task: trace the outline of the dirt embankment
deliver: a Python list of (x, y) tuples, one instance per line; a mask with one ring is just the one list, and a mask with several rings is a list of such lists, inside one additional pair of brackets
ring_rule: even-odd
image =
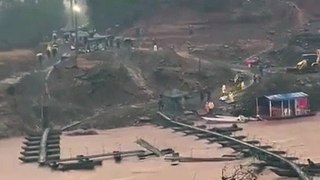
[(0, 79), (4, 79), (9, 77), (17, 73), (22, 72), (26, 72), (34, 68), (36, 64), (35, 57), (34, 53), (30, 50), (26, 50), (16, 49), (16, 50), (0, 52)]
[[(49, 117), (56, 124), (62, 125), (74, 120), (81, 120), (101, 109), (105, 111), (99, 118), (103, 127), (114, 126), (112, 120), (117, 119), (117, 112), (126, 114), (119, 124), (125, 124), (126, 117), (132, 121), (137, 117), (129, 117), (133, 110), (129, 108), (125, 113), (120, 107), (130, 107), (130, 104), (137, 104), (148, 102), (166, 90), (175, 88), (187, 90), (194, 90), (200, 85), (205, 85), (213, 90), (227, 80), (233, 76), (227, 64), (237, 61), (268, 48), (271, 43), (283, 34), (281, 30), (295, 27), (295, 21), (287, 17), (296, 17), (286, 5), (279, 6), (274, 1), (258, 8), (251, 8), (252, 4), (244, 5), (243, 9), (219, 13), (203, 13), (187, 9), (167, 9), (159, 13), (159, 15), (140, 22), (133, 27), (124, 32), (125, 36), (134, 36), (135, 27), (143, 27), (144, 31), (143, 37), (139, 39), (141, 47), (146, 47), (147, 51), (139, 50), (129, 51), (125, 50), (95, 53), (88, 55), (83, 55), (78, 58), (78, 65), (81, 69), (70, 69), (65, 66), (54, 70), (49, 80), (49, 84), (51, 99), (48, 103), (50, 110)], [(18, 105), (17, 109), (18, 113), (24, 120), (25, 124), (39, 124), (39, 113), (40, 95), (43, 91), (42, 80), (35, 74), (24, 79), (17, 87), (17, 93), (16, 100)], [(199, 62), (191, 61), (176, 54), (168, 47), (172, 46), (178, 50), (187, 51), (186, 41), (191, 43), (195, 55), (211, 60), (212, 65), (202, 64), (200, 73), (198, 72)], [(233, 17), (240, 16), (253, 16), (264, 11), (262, 7), (267, 7), (267, 11), (276, 12), (268, 21), (255, 21), (243, 22)], [(5, 75), (17, 71), (27, 70), (34, 66), (35, 61), (25, 63), (21, 63), (13, 68), (21, 67), (21, 69), (6, 69)], [(157, 52), (152, 52), (152, 39), (155, 39), (161, 50)], [(189, 35), (189, 24), (193, 27), (193, 34)], [(269, 31), (276, 29), (276, 35), (270, 35)], [(286, 16), (277, 16), (283, 11)], [(145, 112), (148, 107), (140, 112)], [(242, 14), (249, 11), (249, 14)]]

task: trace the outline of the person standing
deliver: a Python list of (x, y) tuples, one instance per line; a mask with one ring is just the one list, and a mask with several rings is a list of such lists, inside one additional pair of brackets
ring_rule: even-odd
[(208, 101), (208, 113), (211, 114), (213, 113), (213, 110), (215, 106), (214, 105), (213, 101), (209, 100), (211, 101)]
[(241, 81), (240, 87), (241, 85), (241, 90), (244, 90), (245, 89), (245, 85), (244, 81)]
[(48, 43), (46, 53), (47, 53), (47, 57), (50, 58), (51, 58), (51, 47)]
[(53, 31), (52, 36), (52, 41), (56, 42), (57, 40), (57, 35), (56, 31)]
[(208, 89), (206, 89), (207, 99), (207, 101), (210, 101), (211, 97), (211, 91)]
[(263, 68), (264, 70), (263, 65), (260, 64), (258, 67), (259, 69), (260, 75), (263, 76)]
[(201, 104), (203, 102), (205, 97), (204, 98), (205, 94), (204, 96), (204, 92), (201, 88), (200, 93), (200, 98)]
[(194, 31), (193, 30), (193, 26), (191, 25), (188, 26), (189, 34), (189, 35), (193, 35)]
[(42, 66), (43, 60), (43, 54), (41, 53), (39, 53), (35, 56), (37, 56), (37, 60), (38, 60), (40, 66)]
[(116, 45), (119, 50), (120, 48), (120, 39), (118, 37), (116, 40)]
[(222, 85), (222, 95), (225, 96), (226, 94), (226, 85)]
[(154, 52), (157, 52), (158, 50), (158, 48), (157, 43), (154, 43), (153, 48)]
[(160, 95), (159, 98), (158, 105), (158, 109), (159, 111), (163, 111), (164, 108), (163, 95)]
[(53, 58), (54, 56), (55, 58), (58, 52), (58, 48), (57, 47), (53, 47), (51, 50)]

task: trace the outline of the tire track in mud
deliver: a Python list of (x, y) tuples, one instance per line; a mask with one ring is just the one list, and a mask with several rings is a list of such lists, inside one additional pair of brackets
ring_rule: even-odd
[(121, 60), (121, 63), (123, 66), (127, 71), (130, 77), (139, 89), (141, 90), (149, 97), (153, 98), (154, 94), (154, 93), (148, 86), (146, 80), (143, 76), (142, 70), (137, 66), (132, 65), (128, 56), (122, 57), (121, 56), (119, 52), (116, 52), (115, 54), (115, 58)]
[(146, 81), (143, 76), (141, 70), (141, 69), (133, 67), (131, 67), (128, 65), (124, 64), (124, 66), (127, 70), (129, 74), (129, 75), (135, 83), (139, 88), (140, 89), (146, 94), (150, 97), (154, 96), (153, 95), (153, 91), (151, 91), (148, 87), (146, 83)]

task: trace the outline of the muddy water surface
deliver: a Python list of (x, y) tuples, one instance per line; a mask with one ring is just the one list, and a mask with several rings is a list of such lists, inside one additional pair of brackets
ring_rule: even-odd
[[(161, 158), (151, 158), (141, 161), (134, 157), (125, 159), (121, 164), (116, 164), (111, 160), (104, 161), (102, 167), (98, 167), (93, 171), (78, 171), (60, 172), (52, 171), (47, 168), (41, 168), (34, 164), (21, 164), (18, 158), (23, 138), (13, 138), (0, 141), (0, 179), (15, 180), (57, 180), (131, 180), (163, 180), (167, 179), (184, 180), (191, 180), (195, 179), (202, 180), (219, 180), (221, 177), (221, 169), (226, 165), (231, 168), (241, 162), (223, 163), (206, 162), (204, 163), (182, 163), (177, 166), (171, 166), (170, 162), (166, 162)], [(102, 131), (99, 135), (74, 137), (66, 136), (62, 137), (61, 145), (62, 157), (67, 157), (74, 156), (78, 154), (89, 154), (107, 152), (118, 150), (137, 150), (142, 148), (133, 142), (138, 138), (143, 138), (160, 148), (173, 148), (183, 156), (206, 157), (219, 157), (224, 154), (229, 154), (233, 151), (229, 149), (220, 149), (219, 145), (213, 144), (209, 145), (204, 141), (195, 141), (196, 138), (191, 136), (185, 136), (179, 133), (174, 133), (169, 129), (161, 129), (151, 126), (145, 126), (143, 127), (134, 127)], [(262, 178), (268, 180), (273, 179), (274, 175), (267, 175)]]

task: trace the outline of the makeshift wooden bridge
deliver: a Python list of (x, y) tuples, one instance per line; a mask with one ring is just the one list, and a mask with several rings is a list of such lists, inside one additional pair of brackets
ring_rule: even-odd
[(218, 132), (205, 129), (197, 127), (184, 123), (173, 120), (166, 115), (160, 112), (157, 113), (160, 117), (158, 123), (162, 126), (166, 128), (174, 128), (174, 130), (182, 131), (195, 132), (193, 134), (205, 134), (215, 141), (223, 146), (228, 147), (241, 152), (246, 155), (253, 156), (259, 159), (264, 161), (272, 166), (272, 163), (280, 164), (283, 166), (285, 166), (295, 173), (296, 176), (303, 180), (311, 180), (308, 174), (301, 169), (298, 165), (291, 161), (295, 159), (294, 157), (282, 157), (283, 152), (269, 151), (272, 147), (267, 145), (265, 146), (253, 145), (258, 143), (256, 141), (252, 142), (246, 141), (241, 140), (241, 138), (237, 138), (233, 136), (229, 133), (225, 133), (226, 131)]

